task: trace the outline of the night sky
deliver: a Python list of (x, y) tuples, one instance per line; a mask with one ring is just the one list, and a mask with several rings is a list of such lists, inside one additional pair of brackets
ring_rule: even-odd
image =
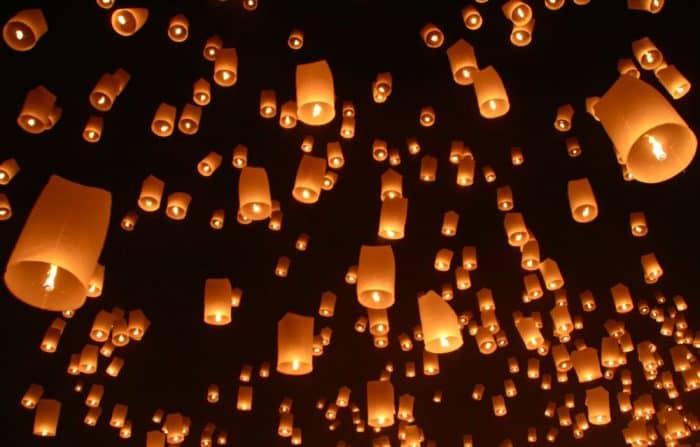
[[(594, 0), (585, 7), (568, 2), (559, 12), (546, 9), (542, 0), (530, 0), (536, 19), (533, 43), (521, 49), (509, 43), (511, 23), (504, 17), (498, 0), (476, 5), (485, 19), (480, 31), (466, 30), (459, 11), (471, 1), (262, 1), (256, 11), (245, 11), (238, 0), (117, 0), (115, 7), (147, 6), (151, 13), (145, 26), (130, 38), (117, 35), (110, 26), (110, 13), (92, 1), (2, 0), (0, 18), (3, 23), (24, 8), (42, 8), (50, 28), (31, 51), (20, 53), (0, 44), (3, 89), (0, 104), (0, 161), (14, 157), (22, 168), (9, 185), (0, 187), (12, 204), (13, 218), (0, 223), (0, 261), (4, 267), (34, 202), (52, 174), (112, 193), (111, 222), (100, 260), (106, 267), (103, 295), (86, 303), (67, 324), (56, 353), (46, 354), (38, 349), (44, 332), (57, 314), (29, 307), (0, 285), (0, 332), (4, 342), (0, 439), (17, 446), (143, 446), (155, 409), (183, 413), (192, 419), (191, 433), (183, 445), (196, 446), (207, 421), (229, 432), (229, 446), (287, 446), (290, 441), (277, 436), (279, 402), (292, 397), (295, 426), (303, 429), (303, 446), (333, 446), (341, 439), (354, 446), (370, 446), (374, 433), (355, 433), (348, 408), (339, 413), (340, 426), (333, 433), (315, 403), (320, 396), (334, 401), (339, 387), (346, 385), (366, 420), (365, 383), (378, 378), (387, 361), (393, 362), (395, 394), (414, 394), (416, 422), (438, 446), (460, 446), (463, 434), (472, 433), (476, 446), (496, 446), (506, 438), (522, 446), (529, 426), (537, 427), (540, 445), (557, 420), (542, 415), (547, 402), (563, 403), (564, 393), (575, 393), (576, 412), (585, 411), (585, 390), (601, 384), (611, 392), (612, 423), (589, 429), (581, 441), (573, 441), (571, 428), (562, 427), (555, 445), (624, 445), (621, 431), (632, 417), (619, 411), (615, 397), (621, 386), (618, 372), (613, 379), (579, 385), (572, 370), (568, 382), (544, 391), (524, 374), (527, 358), (539, 357), (543, 373), (556, 374), (551, 358), (526, 351), (513, 323), (512, 312), (542, 312), (545, 337), (552, 338), (553, 293), (524, 305), (520, 252), (507, 244), (501, 211), (496, 208), (496, 187), (510, 184), (517, 210), (537, 237), (543, 258), (556, 259), (565, 279), (570, 313), (583, 316), (584, 328), (572, 335), (599, 349), (607, 318), (622, 320), (636, 342), (655, 341), (667, 362), (659, 371), (673, 370), (668, 351), (674, 338), (659, 335), (659, 324), (636, 310), (626, 315), (615, 314), (609, 288), (622, 281), (635, 297), (656, 306), (655, 293), (667, 296), (666, 311), (675, 295), (683, 295), (690, 306), (684, 316), (692, 330), (700, 330), (697, 202), (700, 179), (696, 160), (675, 177), (658, 185), (624, 181), (610, 140), (601, 125), (585, 112), (584, 98), (603, 95), (617, 78), (617, 60), (632, 57), (631, 42), (647, 35), (691, 83), (700, 78), (700, 1), (670, 0), (659, 14), (628, 10), (624, 0)], [(434, 254), (443, 247), (455, 250), (454, 267), (465, 244), (477, 246), (479, 266), (468, 291), (456, 291), (451, 304), (458, 314), (470, 310), (479, 318), (475, 292), (485, 286), (493, 290), (499, 320), (511, 344), (485, 357), (465, 329), (462, 349), (440, 357), (441, 374), (431, 377), (421, 375), (422, 342), (402, 353), (396, 337), (419, 323), (416, 295), (454, 281), (454, 274), (433, 269)], [(355, 318), (365, 313), (344, 277), (347, 267), (357, 263), (361, 245), (388, 244), (377, 235), (380, 206), (380, 177), (390, 165), (372, 160), (373, 139), (381, 138), (400, 151), (404, 194), (409, 200), (405, 239), (391, 242), (396, 260), (396, 303), (390, 310), (390, 347), (374, 349), (371, 335), (354, 332)], [(301, 124), (288, 131), (258, 114), (260, 90), (275, 88), (279, 105), (295, 96), (295, 66), (326, 58), (333, 73), (337, 112), (334, 122), (317, 128)], [(192, 83), (201, 76), (211, 80), (214, 64), (201, 57), (205, 40), (216, 33), (239, 53), (238, 83), (227, 89), (212, 83), (212, 103), (204, 108), (199, 133), (159, 138), (150, 131), (151, 120), (161, 101), (179, 108), (192, 100)], [(68, 358), (82, 349), (97, 311), (142, 309), (152, 323), (143, 340), (115, 350), (126, 363), (117, 379), (103, 373), (110, 360), (101, 357), (96, 375), (68, 376)], [(295, 377), (275, 373), (277, 321), (288, 311), (315, 316), (315, 334), (326, 325), (333, 329), (332, 340), (310, 375)], [(480, 67), (495, 66), (504, 81), (512, 107), (506, 117), (490, 120), (480, 117), (473, 88), (454, 83), (445, 50), (460, 37), (473, 44)], [(282, 231), (269, 231), (266, 223), (237, 224), (239, 170), (231, 165), (231, 152), (238, 143), (248, 146), (248, 164), (266, 168), (272, 193), (284, 213)], [(341, 141), (345, 159), (336, 186), (313, 205), (303, 205), (290, 196), (305, 135), (315, 137), (313, 154), (324, 158), (326, 142)], [(41, 84), (56, 94), (64, 115), (53, 129), (36, 136), (26, 133), (15, 123), (27, 91)], [(204, 324), (202, 313), (205, 278), (227, 277), (244, 292), (240, 308), (233, 309), (232, 323), (221, 328)], [(166, 182), (165, 194), (182, 191), (193, 195), (187, 218), (179, 223), (166, 217), (164, 207), (152, 214), (137, 209), (141, 182), (151, 173)], [(33, 413), (19, 406), (20, 399), (31, 382), (45, 386), (44, 396), (63, 402), (57, 437), (43, 440), (32, 435)], [(593, 223), (575, 223), (569, 210), (566, 181), (586, 177), (592, 182), (600, 213)], [(87, 97), (102, 74), (122, 67), (132, 78), (108, 113), (93, 110)], [(697, 390), (672, 401), (643, 377), (636, 352), (630, 352), (626, 366), (634, 376), (632, 398), (651, 392), (656, 402), (680, 403), (700, 416)], [(476, 158), (475, 184), (463, 189), (455, 183), (456, 167), (448, 161), (451, 140), (463, 140)], [(105, 385), (102, 416), (94, 429), (83, 425), (85, 394), (72, 391), (77, 380)], [(696, 91), (672, 101), (649, 70), (641, 78), (660, 90), (697, 134), (700, 110)], [(241, 366), (253, 366), (253, 411), (247, 415), (234, 409)], [(124, 441), (108, 423), (114, 403), (128, 404), (134, 436)], [(357, 121), (354, 140), (339, 139), (340, 105), (347, 100), (355, 102)], [(372, 102), (371, 83), (380, 71), (393, 73), (393, 93), (384, 105)], [(514, 379), (519, 396), (507, 400), (508, 416), (494, 417), (490, 396), (503, 393), (503, 379)], [(656, 286), (644, 284), (640, 255), (654, 251), (665, 273)], [(190, 21), (190, 36), (185, 43), (174, 43), (166, 36), (169, 19), (182, 12)], [(104, 134), (96, 145), (82, 140), (82, 129), (91, 113), (104, 116)], [(429, 21), (445, 32), (445, 46), (432, 50), (422, 42), (418, 30)], [(572, 131), (560, 134), (552, 126), (558, 106), (569, 103), (575, 107)], [(196, 164), (212, 150), (225, 156), (221, 167), (208, 179), (197, 174)], [(420, 157), (426, 153), (439, 159), (436, 183), (419, 181)], [(629, 234), (629, 212), (645, 211), (649, 235), (638, 239)], [(440, 235), (443, 212), (452, 210), (461, 214), (456, 238)], [(317, 315), (321, 294), (329, 289), (338, 295), (334, 318)], [(426, 105), (436, 109), (436, 124), (426, 129), (418, 124), (419, 110)], [(584, 314), (578, 296), (587, 288), (595, 294), (598, 310)], [(293, 27), (305, 31), (304, 48), (293, 52), (286, 43)], [(225, 228), (215, 232), (208, 224), (213, 209), (226, 210)], [(135, 209), (140, 217), (132, 233), (120, 229), (122, 216)], [(292, 258), (287, 279), (273, 275), (278, 256)], [(583, 151), (579, 158), (568, 157), (564, 141), (577, 136)], [(218, 405), (205, 401), (208, 384), (219, 384), (222, 395)], [(417, 137), (423, 151), (417, 157), (407, 153), (406, 138)], [(299, 233), (311, 235), (307, 252), (296, 251), (293, 246)], [(510, 148), (521, 147), (526, 161), (518, 167), (511, 165)], [(475, 403), (469, 395), (477, 382), (486, 385), (484, 400)], [(264, 360), (273, 364), (271, 378), (259, 379), (256, 371)], [(522, 372), (509, 375), (506, 358), (517, 356)], [(404, 378), (404, 362), (416, 361), (417, 378)], [(492, 165), (498, 180), (486, 184), (480, 169)], [(445, 392), (441, 405), (431, 402), (436, 388)], [(396, 427), (384, 431), (397, 446)], [(676, 387), (683, 389), (682, 377), (674, 372)], [(695, 432), (688, 442), (700, 442)]]

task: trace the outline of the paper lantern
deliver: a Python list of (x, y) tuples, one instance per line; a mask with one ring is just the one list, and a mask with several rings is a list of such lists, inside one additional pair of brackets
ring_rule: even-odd
[(189, 194), (181, 192), (174, 192), (167, 197), (166, 214), (170, 219), (178, 221), (183, 220), (186, 218), (188, 208), (191, 201), (191, 197)]
[(593, 425), (605, 425), (611, 422), (609, 399), (609, 393), (604, 387), (599, 386), (594, 388), (586, 390), (586, 398), (585, 403), (588, 410), (588, 421)]
[(180, 43), (186, 41), (189, 35), (189, 22), (187, 18), (182, 14), (178, 14), (170, 20), (167, 32), (169, 38), (174, 42)]
[(128, 410), (128, 406), (127, 405), (116, 403), (113, 408), (112, 413), (110, 420), (109, 425), (116, 428), (120, 428), (124, 426)]
[(143, 181), (138, 203), (139, 207), (143, 210), (148, 212), (152, 212), (159, 209), (162, 196), (165, 185), (163, 181), (152, 175), (150, 175)]
[(203, 78), (199, 78), (193, 85), (193, 97), (192, 95), (193, 102), (199, 106), (205, 106), (209, 104), (211, 100), (211, 86), (209, 82)]
[(77, 184), (56, 176), (52, 176), (35, 203), (8, 261), (4, 278), (8, 290), (23, 302), (42, 309), (56, 311), (79, 308), (84, 303), (90, 278), (94, 270), (106, 236), (111, 204), (111, 194), (106, 191)]
[(350, 139), (354, 138), (355, 132), (355, 117), (350, 117), (344, 116), (341, 121), (340, 136), (345, 139)]
[(229, 278), (210, 278), (205, 280), (204, 295), (204, 320), (206, 324), (218, 326), (229, 324), (231, 321), (231, 305), (232, 287)]
[(172, 135), (175, 125), (175, 120), (177, 111), (175, 107), (165, 103), (161, 103), (156, 111), (151, 125), (151, 129), (154, 134), (160, 137), (167, 137)]
[(326, 168), (326, 161), (321, 158), (308, 155), (304, 155), (300, 161), (296, 175), (294, 187), (292, 191), (292, 196), (298, 201), (302, 203), (309, 204), (315, 203), (319, 200)]
[(493, 169), (490, 165), (485, 165), (482, 169), (484, 177), (487, 183), (493, 183), (496, 179), (496, 175)]
[(391, 381), (368, 381), (366, 386), (367, 394), (367, 422), (370, 427), (376, 427), (380, 428), (392, 426), (394, 423), (395, 410), (394, 397), (394, 389)]
[(570, 180), (567, 185), (568, 196), (569, 200), (570, 210), (573, 218), (576, 222), (583, 223), (591, 222), (597, 217), (598, 211), (597, 203), (590, 183), (586, 177), (581, 179)]
[(271, 213), (271, 198), (268, 177), (265, 169), (260, 167), (253, 167), (247, 166), (242, 169), (239, 179), (239, 209), (242, 216), (253, 221), (259, 221), (269, 218)]
[(327, 145), (327, 156), (328, 166), (334, 169), (338, 169), (343, 167), (345, 161), (343, 155), (342, 148), (338, 142), (328, 142)]
[(385, 161), (388, 156), (388, 150), (386, 142), (382, 140), (375, 139), (372, 145), (372, 149), (373, 159), (376, 161)]
[(288, 257), (284, 256), (280, 256), (277, 261), (276, 266), (274, 272), (277, 277), (283, 278), (287, 278), (289, 268), (291, 261)]
[(527, 271), (534, 271), (539, 269), (540, 261), (540, 252), (539, 243), (534, 239), (529, 239), (521, 248), (521, 268)]
[(128, 211), (121, 221), (121, 228), (127, 231), (133, 231), (138, 220), (138, 216), (136, 211)]
[(12, 216), (12, 209), (8, 198), (4, 193), (0, 193), (0, 221), (9, 220)]
[(486, 355), (491, 354), (497, 349), (497, 345), (493, 336), (491, 332), (486, 328), (482, 326), (478, 326), (474, 337), (480, 352), (481, 353)]
[(95, 143), (99, 141), (101, 137), (103, 126), (103, 118), (96, 116), (90, 116), (83, 130), (83, 139), (87, 142), (91, 143)]
[(418, 298), (419, 314), (423, 330), (425, 347), (426, 351), (439, 354), (455, 351), (461, 347), (463, 343), (462, 337), (457, 316), (449, 304), (433, 291), (432, 290)]
[(532, 42), (532, 38), (535, 22), (534, 17), (525, 24), (521, 25), (514, 25), (511, 32), (510, 36), (510, 40), (512, 44), (518, 47), (524, 47), (528, 45)]
[(647, 36), (643, 38), (632, 42), (632, 50), (637, 61), (642, 68), (646, 70), (653, 70), (659, 67), (664, 61), (663, 55), (655, 45)]
[(402, 196), (402, 175), (392, 169), (388, 169), (381, 177), (381, 200), (383, 201), (388, 199), (401, 198)]
[(393, 81), (391, 73), (387, 72), (378, 73), (378, 74), (375, 80), (372, 85), (372, 90), (373, 100), (377, 103), (384, 103), (392, 93), (392, 85)]
[(473, 31), (477, 30), (481, 27), (483, 23), (483, 19), (481, 15), (477, 9), (473, 5), (469, 5), (462, 9), (462, 17), (464, 24), (466, 28)]
[(623, 284), (619, 283), (610, 289), (615, 307), (617, 313), (625, 313), (630, 312), (633, 308), (633, 301), (629, 289)]
[(367, 309), (368, 316), (370, 333), (375, 336), (382, 336), (388, 334), (389, 330), (389, 322), (387, 313), (385, 309)]
[(557, 10), (561, 9), (564, 5), (566, 1), (567, 0), (545, 0), (544, 5), (550, 10)]
[(526, 228), (524, 219), (521, 213), (507, 212), (504, 219), (504, 226), (508, 240), (510, 246), (523, 246), (529, 239), (527, 228)]
[(105, 268), (104, 265), (97, 264), (89, 281), (88, 286), (87, 296), (91, 298), (96, 298), (101, 295), (104, 281)]
[(434, 267), (436, 270), (445, 272), (450, 270), (451, 263), (454, 252), (448, 249), (440, 249), (436, 254), (434, 262)]
[(102, 407), (92, 407), (94, 408), (89, 408), (83, 420), (85, 424), (92, 427), (96, 425), (102, 413)]
[(513, 209), (513, 195), (510, 186), (503, 186), (496, 189), (497, 204), (498, 209), (502, 211), (509, 211)]
[[(431, 376), (439, 374), (440, 370), (439, 365), (439, 358), (437, 354), (424, 350), (423, 353), (423, 375), (427, 376)], [(422, 341), (422, 334), (421, 339)]]
[(582, 153), (581, 145), (576, 137), (570, 137), (565, 140), (565, 144), (567, 149), (567, 153), (570, 157), (575, 158), (581, 155)]
[(691, 90), (691, 84), (679, 70), (673, 65), (669, 65), (655, 71), (656, 77), (669, 94), (675, 99), (679, 99), (686, 95)]
[(426, 127), (430, 127), (434, 125), (436, 120), (435, 110), (429, 106), (421, 108), (419, 115), (419, 122), (421, 126)]
[(207, 39), (203, 51), (203, 57), (207, 60), (212, 62), (216, 60), (216, 56), (223, 46), (223, 42), (219, 36), (215, 35)]
[(187, 103), (184, 106), (178, 122), (178, 128), (180, 132), (186, 135), (193, 135), (197, 133), (199, 129), (199, 125), (202, 111), (201, 107)]
[(425, 155), (421, 158), (420, 169), (420, 180), (424, 182), (434, 182), (436, 179), (436, 174), (438, 166), (438, 160), (434, 157), (429, 155)]
[(236, 48), (220, 48), (216, 53), (214, 64), (214, 80), (217, 85), (224, 87), (230, 87), (237, 83), (238, 75), (238, 56)]
[(443, 220), (441, 230), (441, 234), (448, 237), (451, 237), (455, 235), (457, 230), (457, 226), (459, 221), (459, 214), (454, 211), (446, 211), (443, 216)]
[[(473, 82), (474, 74), (478, 69), (476, 58), (473, 46), (462, 39), (458, 39), (447, 51), (447, 54), (451, 69), (454, 81), (460, 85), (471, 85)], [(468, 19), (464, 19), (466, 24)]]
[(115, 356), (105, 370), (106, 374), (112, 377), (117, 377), (124, 365), (124, 359), (119, 357)]
[(359, 303), (366, 308), (375, 309), (385, 309), (392, 306), (394, 302), (395, 264), (393, 252), (390, 246), (365, 246), (363, 245), (360, 250), (357, 278), (357, 294)]
[(248, 11), (252, 11), (257, 9), (258, 5), (258, 0), (242, 0), (242, 4), (244, 9)]
[(428, 23), (422, 27), (420, 31), (420, 35), (422, 39), (426, 46), (430, 48), (438, 48), (442, 46), (444, 42), (444, 34), (438, 27), (431, 23)]
[(313, 326), (313, 317), (307, 317), (288, 312), (284, 316), (278, 323), (278, 350), (277, 371), (283, 374), (294, 375), (301, 375), (310, 373), (313, 368), (312, 358)]
[(20, 167), (15, 159), (8, 159), (0, 163), (0, 185), (6, 185), (10, 183), (10, 182), (19, 171)]
[(28, 51), (32, 49), (43, 35), (48, 31), (48, 25), (41, 9), (27, 9), (19, 12), (7, 21), (3, 28), (3, 37), (6, 44), (15, 51)]
[(25, 408), (30, 409), (34, 409), (41, 398), (43, 394), (44, 390), (43, 386), (35, 384), (31, 384), (23, 396), (21, 400), (21, 405)]
[(649, 12), (653, 14), (660, 12), (664, 5), (665, 0), (627, 0), (628, 9), (633, 10), (637, 10)]
[(222, 161), (222, 156), (216, 152), (210, 152), (198, 163), (197, 168), (198, 173), (204, 177), (209, 177), (217, 170), (220, 165)]
[(495, 416), (500, 417), (507, 415), (507, 409), (503, 395), (493, 395), (492, 398), (492, 405), (493, 411)]
[(540, 363), (539, 359), (535, 358), (529, 358), (527, 364), (527, 377), (532, 380), (536, 379), (540, 377)]
[(532, 19), (532, 9), (528, 4), (521, 0), (507, 0), (502, 6), (503, 14), (511, 21), (516, 25), (524, 25)]
[(491, 119), (500, 117), (508, 113), (510, 106), (506, 91), (502, 81), (498, 73), (491, 65), (481, 70), (477, 71), (474, 75), (474, 84), (477, 101), (481, 116), (485, 118)]
[(558, 107), (557, 114), (554, 122), (554, 126), (557, 131), (563, 132), (567, 132), (571, 130), (572, 124), (572, 120), (574, 113), (574, 108), (569, 104)]
[(106, 112), (110, 110), (120, 92), (119, 89), (119, 79), (111, 73), (104, 73), (101, 77), (93, 89), (89, 96), (89, 100), (92, 106), (99, 111)]
[(661, 94), (644, 82), (627, 76), (621, 76), (596, 105), (596, 111), (605, 129), (615, 146), (619, 161), (624, 164), (635, 179), (645, 183), (657, 183), (669, 179), (685, 169), (694, 156), (697, 146), (696, 136), (683, 120)]
[(147, 8), (123, 8), (114, 10), (111, 16), (111, 24), (114, 31), (121, 36), (131, 36), (141, 29), (148, 18), (149, 12)]
[(298, 50), (303, 47), (304, 39), (304, 34), (302, 30), (297, 29), (293, 29), (290, 34), (288, 38), (287, 43), (290, 48), (294, 50)]
[(59, 401), (50, 399), (40, 399), (36, 406), (33, 429), (33, 434), (37, 436), (46, 437), (55, 437), (57, 429), (58, 421), (60, 416), (61, 404)]
[(654, 253), (650, 253), (641, 256), (641, 263), (644, 275), (644, 279), (645, 283), (650, 284), (655, 284), (658, 280), (663, 274), (663, 271)]
[(408, 199), (404, 198), (395, 198), (386, 200), (382, 202), (379, 223), (378, 235), (384, 239), (395, 240), (404, 238), (404, 228), (407, 215)]
[(544, 282), (547, 289), (551, 291), (557, 290), (564, 286), (564, 280), (559, 270), (558, 264), (553, 260), (548, 258), (542, 261), (539, 266), (539, 270), (542, 276)]
[(54, 112), (56, 108), (55, 104), (57, 97), (43, 86), (39, 86), (27, 92), (23, 105), (17, 120), (17, 124), (25, 131), (32, 134), (38, 134), (52, 127), (51, 120), (51, 116)]
[(296, 70), (296, 104), (298, 105), (297, 114), (299, 120), (306, 124), (315, 126), (324, 125), (332, 121), (335, 116), (335, 107), (333, 77), (329, 66), (326, 60), (322, 60), (312, 63), (297, 65)]
[(642, 212), (631, 212), (630, 215), (630, 227), (632, 235), (636, 237), (642, 237), (648, 235), (648, 229), (645, 214)]
[(458, 164), (457, 180), (456, 181), (459, 186), (468, 186), (473, 184), (474, 178), (475, 163), (473, 158), (465, 157), (460, 160)]
[(598, 357), (598, 351), (594, 348), (587, 347), (575, 351), (570, 354), (571, 360), (578, 379), (579, 383), (583, 383), (596, 380), (602, 377), (602, 373), (600, 369)]
[(252, 410), (253, 391), (253, 387), (245, 385), (239, 385), (237, 393), (237, 400), (236, 407), (238, 411), (248, 412)]

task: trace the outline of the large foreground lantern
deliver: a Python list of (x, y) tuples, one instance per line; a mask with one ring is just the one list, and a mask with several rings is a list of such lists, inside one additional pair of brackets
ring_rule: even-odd
[(74, 183), (57, 176), (52, 176), (37, 200), (27, 220), (8, 261), (4, 277), (7, 288), (19, 299), (28, 304), (45, 310), (60, 311), (80, 308), (85, 301), (89, 284), (105, 240), (110, 216), (111, 194), (107, 191)]
[(278, 352), (277, 371), (284, 374), (293, 375), (302, 375), (310, 373), (313, 368), (313, 352), (312, 348), (313, 342), (313, 317), (308, 317), (287, 312), (278, 323)]
[(296, 101), (298, 109), (297, 112), (298, 119), (302, 122), (309, 125), (323, 125), (332, 121), (335, 115), (334, 87), (332, 74), (327, 61), (323, 60), (315, 62), (296, 66)]
[(595, 106), (595, 112), (604, 128), (614, 144), (619, 162), (625, 165), (632, 176), (643, 183), (658, 183), (670, 179), (685, 169), (693, 159), (697, 148), (697, 137), (664, 96), (647, 83), (630, 76), (623, 75), (616, 81)]

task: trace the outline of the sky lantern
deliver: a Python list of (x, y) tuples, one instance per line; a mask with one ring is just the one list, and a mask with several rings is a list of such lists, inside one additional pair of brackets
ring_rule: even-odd
[(111, 16), (111, 22), (113, 30), (119, 35), (127, 37), (132, 35), (142, 28), (149, 16), (149, 11), (145, 8), (122, 8), (114, 10)]
[(418, 301), (419, 313), (424, 336), (425, 349), (430, 352), (440, 354), (455, 351), (463, 344), (462, 337), (456, 313), (446, 301), (439, 295), (430, 290), (428, 293), (419, 297)]
[(288, 312), (283, 317), (278, 323), (277, 342), (278, 357), (277, 364), (277, 371), (283, 374), (294, 375), (302, 375), (310, 373), (313, 368), (313, 355), (312, 351), (313, 335), (313, 317), (308, 317)]
[(332, 121), (335, 116), (335, 107), (333, 77), (329, 66), (326, 59), (311, 63), (298, 65), (296, 68), (296, 99), (298, 120), (306, 124), (316, 126), (324, 125)]
[(6, 44), (15, 51), (29, 51), (36, 45), (39, 40), (48, 30), (48, 25), (41, 9), (27, 9), (19, 12), (7, 21), (3, 28), (3, 37)]

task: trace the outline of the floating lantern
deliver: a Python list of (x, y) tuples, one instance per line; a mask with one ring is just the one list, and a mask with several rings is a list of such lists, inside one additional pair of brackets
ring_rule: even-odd
[(404, 238), (404, 228), (407, 215), (408, 199), (404, 198), (394, 198), (382, 202), (379, 223), (378, 235), (383, 238), (391, 240), (397, 240)]
[(362, 246), (360, 252), (357, 278), (357, 294), (359, 303), (365, 307), (371, 309), (385, 309), (392, 306), (394, 301), (395, 264), (393, 252), (390, 246)]
[(691, 90), (691, 84), (679, 70), (673, 65), (669, 65), (656, 71), (655, 72), (656, 77), (670, 95), (675, 99), (679, 99), (686, 95)]
[(577, 222), (584, 223), (591, 222), (597, 217), (598, 209), (595, 197), (591, 185), (587, 178), (572, 180), (568, 181), (567, 188), (570, 208), (573, 219)]
[(481, 70), (477, 71), (474, 75), (474, 84), (477, 101), (481, 116), (485, 118), (491, 119), (500, 117), (508, 113), (510, 106), (506, 91), (502, 81), (498, 73), (491, 65)]
[(111, 17), (111, 24), (114, 31), (121, 36), (131, 36), (142, 28), (148, 18), (149, 12), (147, 8), (121, 8), (114, 11)]
[(527, 24), (532, 18), (532, 9), (528, 4), (521, 0), (507, 0), (502, 6), (502, 10), (507, 19), (513, 22), (513, 24), (521, 26)]
[(573, 107), (569, 103), (558, 108), (556, 117), (554, 123), (555, 129), (561, 132), (567, 132), (571, 130), (574, 111)]
[(641, 263), (644, 275), (644, 279), (646, 284), (655, 284), (658, 280), (663, 274), (663, 271), (654, 253), (650, 253), (641, 256)]
[(244, 218), (254, 221), (259, 221), (269, 218), (271, 213), (271, 199), (269, 183), (267, 174), (264, 168), (246, 166), (241, 171), (238, 190), (239, 194), (239, 211)]
[(294, 187), (292, 191), (292, 196), (298, 201), (302, 203), (309, 204), (315, 203), (319, 200), (326, 168), (326, 161), (321, 158), (307, 155), (304, 155), (300, 161), (299, 166), (297, 170)]
[(511, 32), (510, 36), (510, 40), (512, 44), (518, 47), (524, 47), (528, 45), (532, 42), (532, 37), (535, 23), (535, 19), (533, 18), (523, 25), (514, 25)]
[(305, 64), (297, 65), (296, 70), (296, 104), (298, 105), (297, 114), (299, 120), (306, 124), (317, 126), (326, 124), (333, 120), (335, 116), (334, 87), (332, 74), (327, 61), (322, 60), (316, 62)]
[(283, 374), (294, 375), (301, 375), (310, 373), (313, 368), (312, 358), (313, 328), (313, 318), (303, 316), (288, 312), (284, 316), (278, 323), (278, 350), (277, 371)]
[(183, 220), (186, 218), (189, 205), (191, 201), (191, 197), (189, 194), (182, 192), (171, 193), (167, 198), (166, 214), (170, 219), (178, 221)]
[(163, 181), (152, 175), (149, 175), (143, 182), (138, 202), (138, 206), (143, 210), (148, 212), (152, 212), (159, 209), (162, 196), (165, 185)]
[(169, 39), (175, 42), (180, 43), (186, 41), (189, 35), (189, 22), (186, 17), (182, 14), (178, 14), (171, 19), (167, 30)]
[(178, 128), (180, 132), (186, 135), (193, 135), (197, 133), (199, 129), (199, 125), (201, 118), (202, 111), (201, 107), (187, 103), (184, 106), (178, 122)]
[(207, 39), (203, 51), (203, 55), (206, 60), (214, 62), (218, 53), (223, 47), (223, 42), (219, 36), (215, 35)]
[(206, 324), (218, 326), (231, 323), (231, 305), (232, 287), (229, 278), (211, 278), (205, 280), (204, 297), (204, 320)]
[(632, 50), (637, 61), (642, 68), (646, 70), (654, 70), (664, 63), (663, 55), (655, 45), (647, 36), (643, 38), (632, 42)]
[(421, 158), (420, 171), (420, 180), (424, 182), (434, 182), (436, 179), (436, 175), (438, 164), (438, 160), (434, 157), (429, 155), (425, 155)]
[(473, 158), (465, 157), (459, 161), (458, 166), (457, 179), (456, 181), (459, 186), (467, 186), (472, 185), (474, 180), (475, 162)]
[(441, 231), (441, 234), (448, 237), (451, 237), (455, 235), (457, 231), (457, 227), (459, 220), (459, 214), (454, 211), (448, 211), (444, 213)]
[[(473, 82), (474, 74), (478, 69), (476, 58), (473, 46), (460, 38), (455, 44), (448, 48), (447, 53), (454, 80), (458, 85), (471, 85)], [(466, 23), (470, 19), (464, 19)], [(476, 10), (472, 7), (474, 11)]]
[(205, 106), (209, 104), (211, 100), (211, 87), (209, 82), (203, 78), (199, 78), (193, 85), (193, 102), (199, 106)]
[(204, 177), (210, 177), (219, 167), (222, 161), (223, 157), (216, 152), (210, 152), (198, 163), (197, 168), (198, 173)]
[(482, 26), (483, 22), (483, 17), (473, 5), (469, 5), (462, 9), (462, 17), (464, 24), (466, 28), (473, 31), (478, 29)]
[(433, 291), (429, 291), (428, 293), (418, 298), (419, 313), (424, 335), (424, 342), (426, 351), (439, 354), (455, 351), (461, 347), (463, 343), (462, 337), (457, 316), (449, 304)]
[(39, 86), (27, 92), (21, 111), (17, 119), (17, 124), (25, 131), (32, 134), (39, 134), (52, 127), (52, 115), (56, 109), (55, 104), (57, 97), (43, 86)]
[(430, 127), (434, 125), (436, 118), (434, 109), (430, 106), (426, 106), (420, 110), (419, 119), (419, 123), (424, 127)]
[(95, 143), (99, 141), (101, 137), (103, 126), (103, 118), (98, 116), (90, 116), (83, 130), (83, 139), (87, 142), (91, 143)]
[(438, 27), (431, 23), (428, 23), (422, 27), (420, 31), (420, 35), (425, 44), (430, 48), (438, 48), (442, 46), (444, 42), (444, 34)]
[(15, 159), (8, 159), (0, 163), (0, 185), (6, 185), (10, 183), (10, 182), (19, 171), (20, 167)]
[(498, 209), (502, 211), (509, 211), (513, 209), (513, 195), (510, 186), (503, 186), (498, 188), (497, 188), (496, 192)]
[(175, 125), (175, 121), (177, 110), (175, 107), (166, 103), (161, 103), (157, 109), (151, 124), (151, 129), (154, 134), (160, 137), (167, 137), (172, 135)]
[(27, 9), (19, 12), (5, 23), (3, 30), (3, 37), (7, 45), (14, 50), (19, 51), (29, 51), (36, 45), (39, 40), (48, 30), (48, 25), (41, 9)]
[(40, 399), (36, 406), (33, 429), (33, 434), (42, 437), (55, 437), (57, 429), (58, 421), (60, 416), (61, 404), (59, 401), (50, 399)]
[(393, 386), (390, 381), (368, 381), (366, 386), (367, 392), (367, 420), (369, 426), (382, 428), (392, 426), (394, 423), (395, 410), (394, 397), (394, 391)]
[(238, 59), (237, 50), (234, 48), (220, 48), (216, 53), (214, 67), (214, 80), (217, 85), (224, 87), (230, 87), (237, 83), (238, 75)]

